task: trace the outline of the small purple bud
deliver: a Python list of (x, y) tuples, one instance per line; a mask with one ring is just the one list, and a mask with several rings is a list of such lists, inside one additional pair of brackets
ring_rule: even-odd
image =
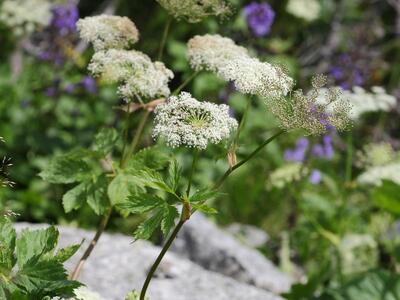
[(96, 82), (94, 78), (89, 76), (86, 76), (81, 82), (81, 83), (83, 87), (86, 91), (87, 92), (91, 94), (95, 94), (97, 91), (97, 86)]

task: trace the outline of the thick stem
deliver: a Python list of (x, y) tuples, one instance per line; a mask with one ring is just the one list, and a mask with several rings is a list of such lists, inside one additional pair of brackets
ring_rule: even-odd
[(95, 235), (89, 246), (86, 250), (76, 266), (73, 272), (71, 273), (70, 278), (72, 280), (76, 280), (79, 276), (82, 268), (84, 264), (88, 258), (91, 254), (107, 225), (112, 212), (112, 208), (110, 208), (108, 212), (104, 215), (102, 219)]
[(188, 184), (186, 192), (187, 197), (189, 197), (189, 195), (191, 188), (193, 177), (194, 172), (198, 158), (199, 154), (199, 150), (195, 149), (194, 152), (192, 164), (190, 172)]
[(280, 131), (271, 137), (269, 138), (258, 147), (249, 155), (244, 159), (238, 163), (234, 166), (228, 169), (219, 181), (214, 185), (214, 189), (218, 189), (228, 177), (231, 173), (243, 165), (251, 159), (262, 150), (262, 149), (276, 138), (285, 132), (284, 130), (280, 130)]
[(134, 138), (132, 141), (132, 142), (127, 150), (126, 154), (123, 159), (121, 163), (121, 167), (123, 168), (125, 167), (127, 162), (133, 153), (135, 152), (136, 148), (138, 145), (141, 137), (148, 118), (150, 114), (150, 111), (146, 110), (141, 120)]
[(175, 95), (176, 95), (185, 87), (198, 75), (199, 71), (197, 71), (193, 73), (179, 86), (174, 90), (172, 94)]
[(158, 55), (157, 57), (159, 61), (162, 59), (163, 54), (165, 46), (169, 31), (171, 23), (172, 23), (172, 17), (168, 17), (167, 23), (166, 23), (163, 34), (159, 49)]
[(141, 291), (140, 298), (140, 300), (145, 300), (145, 298), (146, 292), (154, 274), (156, 271), (160, 263), (176, 237), (179, 232), (186, 221), (184, 218), (179, 221), (171, 235), (163, 247), (155, 262), (153, 264), (147, 276)]

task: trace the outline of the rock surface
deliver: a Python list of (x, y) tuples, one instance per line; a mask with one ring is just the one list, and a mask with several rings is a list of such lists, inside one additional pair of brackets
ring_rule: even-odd
[[(97, 292), (107, 300), (123, 300), (126, 294), (133, 289), (141, 289), (146, 273), (160, 251), (160, 248), (141, 241), (133, 243), (130, 237), (118, 234), (103, 234), (91, 257), (86, 263), (79, 279), (90, 289)], [(282, 300), (282, 298), (271, 293), (243, 283), (216, 273), (208, 271), (188, 260), (168, 252), (149, 288), (148, 295), (151, 300), (202, 300), (206, 299), (219, 300)], [(67, 268), (71, 270), (82, 254), (83, 250), (93, 236), (93, 232), (67, 227), (59, 227), (60, 233), (60, 247), (80, 243), (82, 239), (86, 239), (84, 245), (80, 250), (67, 264)], [(17, 230), (28, 227), (32, 229), (45, 226), (20, 223), (16, 224)], [(274, 272), (269, 276), (275, 276)], [(253, 259), (249, 256), (248, 260)]]
[(269, 238), (268, 234), (264, 231), (254, 226), (237, 223), (233, 223), (224, 229), (226, 230), (237, 238), (242, 242), (250, 247), (255, 248), (260, 247), (264, 245), (268, 242)]
[(184, 226), (178, 238), (174, 243), (171, 250), (178, 254), (187, 258), (208, 270), (214, 271), (235, 279), (241, 282), (256, 286), (256, 287), (271, 291), (277, 294), (289, 291), (290, 287), (293, 282), (291, 277), (283, 273), (277, 268), (259, 252), (241, 243), (231, 235), (225, 231), (219, 228), (202, 214), (194, 214), (188, 222)]

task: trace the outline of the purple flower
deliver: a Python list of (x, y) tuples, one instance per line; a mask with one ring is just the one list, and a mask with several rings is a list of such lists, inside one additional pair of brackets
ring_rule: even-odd
[(76, 85), (72, 83), (67, 85), (66, 85), (64, 89), (64, 91), (68, 94), (72, 94), (74, 93), (76, 89)]
[(58, 88), (53, 86), (54, 87), (50, 87), (45, 90), (45, 94), (46, 96), (54, 98), (58, 96)]
[(315, 185), (320, 183), (321, 179), (321, 172), (319, 170), (315, 169), (311, 172), (311, 174), (309, 178), (310, 183), (314, 184)]
[(298, 139), (296, 143), (296, 147), (293, 149), (289, 149), (285, 150), (284, 154), (284, 158), (286, 161), (290, 161), (303, 162), (305, 158), (306, 151), (309, 145), (309, 141), (307, 138), (301, 137), (303, 138)]
[(96, 82), (94, 78), (89, 76), (86, 76), (81, 82), (82, 87), (86, 90), (85, 91), (91, 94), (95, 94), (97, 91), (97, 86)]
[(76, 5), (71, 3), (69, 4), (57, 5), (52, 8), (52, 12), (53, 16), (51, 22), (51, 26), (57, 30), (60, 35), (64, 36), (76, 32), (76, 23), (79, 18), (79, 13)]
[(269, 33), (275, 18), (275, 13), (271, 7), (268, 3), (262, 3), (252, 2), (244, 8), (244, 13), (248, 26), (251, 30), (255, 36), (260, 37), (265, 36)]
[(334, 152), (334, 151), (332, 143), (332, 137), (328, 135), (325, 135), (323, 138), (322, 144), (317, 144), (313, 146), (312, 151), (313, 156), (318, 157), (316, 158), (321, 158), (329, 160), (333, 158)]

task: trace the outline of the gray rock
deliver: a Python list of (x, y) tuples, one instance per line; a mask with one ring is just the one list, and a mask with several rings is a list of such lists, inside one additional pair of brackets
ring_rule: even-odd
[[(132, 244), (132, 238), (118, 234), (110, 234), (104, 233), (92, 255), (86, 263), (81, 274), (80, 281), (86, 284), (90, 290), (95, 291), (108, 300), (123, 300), (126, 294), (133, 289), (140, 290), (148, 270), (161, 249), (147, 242), (139, 241)], [(151, 300), (202, 300), (206, 299), (219, 300), (282, 300), (282, 298), (271, 293), (234, 280), (213, 272), (207, 271), (193, 263), (172, 253), (167, 253), (154, 279), (151, 283), (148, 294)], [(66, 265), (70, 271), (82, 254), (83, 250), (93, 236), (93, 232), (67, 227), (59, 227), (60, 233), (60, 247), (77, 243), (86, 238), (84, 245), (80, 250)], [(22, 223), (16, 225), (17, 229), (28, 227), (32, 229), (48, 225), (34, 225)]]
[(243, 224), (237, 223), (233, 223), (225, 228), (225, 230), (232, 234), (242, 242), (250, 247), (255, 248), (260, 247), (266, 244), (269, 238), (268, 234), (264, 231), (254, 226), (250, 225)]
[(191, 218), (184, 226), (178, 238), (173, 245), (172, 250), (180, 255), (188, 258), (208, 270), (214, 271), (235, 279), (241, 282), (253, 285), (259, 288), (265, 289), (277, 294), (289, 291), (294, 279), (283, 273), (276, 267), (258, 251), (241, 243), (231, 235), (225, 231), (219, 228), (202, 214), (196, 213)]

